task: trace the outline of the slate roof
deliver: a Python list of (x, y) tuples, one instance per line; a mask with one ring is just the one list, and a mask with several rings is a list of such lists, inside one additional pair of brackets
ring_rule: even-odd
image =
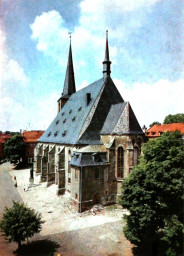
[(173, 123), (169, 124), (165, 124), (159, 125), (158, 124), (151, 127), (151, 128), (146, 131), (146, 135), (149, 139), (150, 138), (158, 137), (164, 132), (170, 131), (168, 132), (180, 131), (183, 135), (184, 133), (184, 123)]
[[(41, 142), (65, 144), (77, 144), (79, 135), (82, 128), (83, 124), (87, 117), (92, 107), (102, 88), (105, 80), (101, 79), (97, 81), (82, 89), (71, 95), (69, 99), (61, 110), (57, 115), (51, 124), (39, 140)], [(86, 106), (86, 93), (91, 93), (91, 100), (88, 106)]]
[(143, 134), (143, 132), (132, 109), (129, 102), (124, 102), (114, 105), (112, 105), (107, 117), (107, 118), (102, 129), (101, 134), (111, 134), (115, 135), (130, 134)]
[[(128, 102), (124, 102), (119, 92), (110, 77), (104, 80), (103, 78), (72, 94), (69, 99), (46, 131), (39, 140), (40, 142), (79, 145), (103, 145), (100, 135), (103, 134), (143, 134), (143, 133), (133, 112)], [(88, 106), (86, 103), (86, 94), (91, 92), (91, 99)]]
[(105, 165), (109, 164), (107, 160), (106, 154), (105, 152), (101, 152), (95, 153), (97, 152), (90, 153), (84, 152), (86, 153), (78, 152), (73, 152), (72, 156), (71, 157), (70, 165), (79, 167), (90, 166), (96, 166)]

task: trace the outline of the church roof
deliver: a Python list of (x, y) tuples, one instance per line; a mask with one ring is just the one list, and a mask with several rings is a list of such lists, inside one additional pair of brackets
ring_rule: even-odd
[[(61, 110), (57, 115), (54, 120), (39, 140), (40, 142), (64, 144), (97, 145), (103, 144), (100, 134), (129, 134), (138, 133), (143, 134), (143, 133), (131, 108), (129, 104), (123, 100), (119, 92), (113, 82), (111, 78), (106, 79), (104, 80), (103, 78), (95, 82), (71, 95), (69, 99)], [(87, 105), (87, 94), (90, 95), (90, 100)]]
[(123, 103), (121, 103), (114, 105), (112, 105), (105, 122), (101, 132), (101, 134), (111, 134), (115, 135), (130, 134), (143, 134), (142, 130), (132, 109), (128, 101)]
[[(39, 140), (40, 142), (67, 144), (77, 144), (79, 135), (84, 123), (102, 88), (105, 80), (101, 79), (97, 81), (82, 89), (71, 95), (69, 99), (61, 110), (57, 115), (51, 124)], [(91, 93), (91, 100), (87, 107), (86, 100), (86, 93)]]

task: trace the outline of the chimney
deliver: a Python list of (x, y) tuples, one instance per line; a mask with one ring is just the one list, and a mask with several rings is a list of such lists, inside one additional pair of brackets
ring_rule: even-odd
[(88, 106), (91, 100), (91, 93), (86, 93), (86, 105)]

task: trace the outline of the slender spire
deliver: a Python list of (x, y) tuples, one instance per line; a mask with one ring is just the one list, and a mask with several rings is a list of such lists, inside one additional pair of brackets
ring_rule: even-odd
[(111, 71), (110, 68), (111, 62), (109, 58), (109, 53), (108, 38), (108, 30), (106, 30), (106, 43), (105, 54), (105, 58), (103, 62), (103, 75), (104, 79), (110, 76)]
[(71, 32), (69, 33), (70, 37), (70, 43), (69, 50), (68, 61), (66, 73), (65, 78), (63, 89), (62, 97), (67, 98), (71, 97), (69, 96), (76, 92), (75, 83), (74, 73), (73, 62), (72, 56), (71, 39)]

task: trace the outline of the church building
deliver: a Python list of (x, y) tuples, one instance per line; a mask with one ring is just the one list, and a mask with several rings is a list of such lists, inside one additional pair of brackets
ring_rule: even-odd
[(141, 145), (144, 141), (144, 134), (131, 107), (130, 103), (124, 101), (111, 78), (111, 62), (109, 57), (108, 34), (106, 36), (105, 58), (103, 62), (103, 77), (82, 89), (76, 92), (72, 55), (71, 40), (70, 43), (67, 68), (65, 78), (62, 95), (58, 100), (58, 113), (48, 128), (40, 138), (35, 149), (35, 175), (40, 177), (40, 182), (47, 182), (47, 185), (55, 184), (58, 195), (68, 193), (74, 202), (77, 211), (81, 212), (98, 203), (104, 205), (112, 204), (116, 202), (118, 197), (121, 193), (122, 180), (129, 175), (134, 165), (137, 164), (139, 155), (141, 151)]

